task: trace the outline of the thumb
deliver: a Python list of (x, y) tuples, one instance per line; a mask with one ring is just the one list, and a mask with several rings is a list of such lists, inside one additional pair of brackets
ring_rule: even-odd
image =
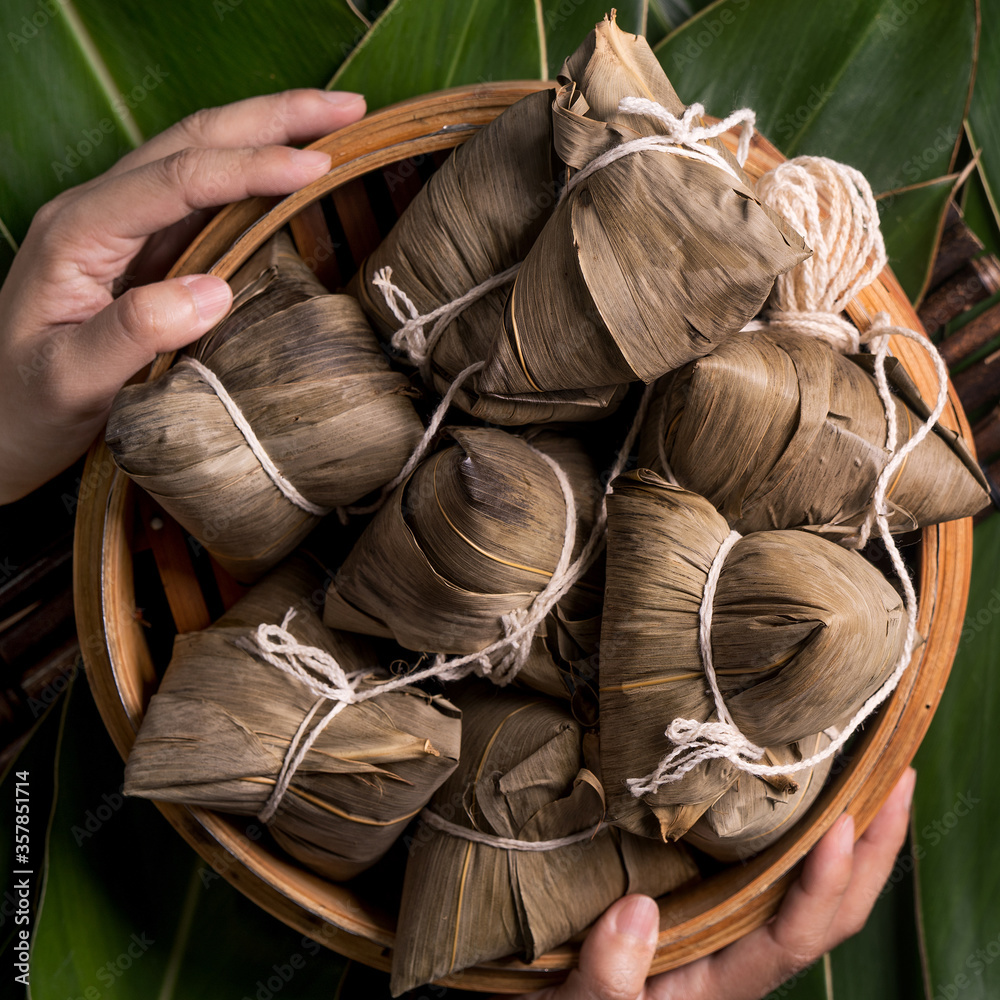
[(232, 302), (232, 293), (227, 281), (208, 275), (190, 275), (130, 289), (76, 329), (72, 342), (76, 358), (71, 370), (77, 373), (80, 395), (90, 398), (79, 401), (86, 407), (100, 410), (129, 378), (153, 360), (156, 354), (176, 350), (192, 342), (212, 328), (227, 312)]
[(573, 972), (558, 995), (561, 1000), (635, 1000), (641, 996), (656, 947), (659, 914), (656, 903), (649, 896), (629, 895), (616, 902), (593, 927), (582, 947), (578, 969)]

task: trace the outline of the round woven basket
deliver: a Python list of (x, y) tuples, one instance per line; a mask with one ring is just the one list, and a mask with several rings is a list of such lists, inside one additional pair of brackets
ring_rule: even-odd
[[(968, 519), (924, 529), (912, 563), (921, 600), (919, 630), (925, 638), (896, 692), (834, 768), (835, 775), (803, 820), (775, 845), (745, 863), (729, 867), (692, 888), (660, 899), (660, 932), (654, 972), (679, 966), (720, 948), (764, 923), (775, 911), (801, 859), (846, 808), (861, 834), (914, 754), (940, 698), (956, 650), (965, 609), (971, 565), (972, 522)], [(332, 171), (312, 185), (283, 199), (250, 199), (222, 210), (180, 258), (171, 274), (209, 271), (228, 279), (271, 234), (288, 225), (302, 255), (330, 288), (344, 284), (445, 155), (514, 102), (547, 84), (527, 82), (487, 84), (437, 93), (385, 109), (314, 144), (332, 155)], [(89, 679), (105, 723), (123, 758), (127, 756), (158, 679), (136, 601), (134, 563), (139, 549), (151, 548), (177, 632), (205, 627), (211, 616), (182, 531), (117, 471), (102, 440), (92, 447), (83, 477), (76, 525), (75, 588), (78, 627)], [(289, 925), (346, 956), (385, 970), (390, 965), (396, 917), (349, 884), (334, 884), (308, 872), (263, 841), (250, 841), (235, 820), (201, 809), (161, 803), (160, 810), (202, 857), (251, 899)], [(460, 974), (463, 989), (513, 993), (553, 984), (575, 963), (578, 945), (571, 942), (528, 964), (512, 959), (483, 964)], [(895, 323), (919, 329), (918, 319), (889, 269), (847, 308), (852, 320), (863, 330), (877, 311), (887, 310)], [(934, 371), (922, 350), (898, 337), (891, 345), (926, 397), (934, 396)], [(757, 135), (746, 168), (754, 179), (781, 161), (781, 154)], [(959, 431), (971, 446), (971, 433), (954, 392), (941, 422)], [(240, 589), (218, 569), (213, 583), (227, 606), (239, 596)], [(173, 357), (163, 355), (151, 366), (151, 379), (169, 368)]]

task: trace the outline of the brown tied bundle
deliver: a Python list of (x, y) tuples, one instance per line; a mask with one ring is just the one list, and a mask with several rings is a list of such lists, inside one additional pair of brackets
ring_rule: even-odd
[[(843, 356), (810, 335), (776, 327), (730, 339), (710, 354), (661, 379), (640, 438), (639, 463), (662, 474), (669, 472), (681, 486), (707, 497), (740, 533), (808, 525), (829, 536), (850, 535), (866, 520), (876, 482), (892, 454), (886, 447), (886, 412), (872, 374), (872, 355)], [(989, 501), (983, 474), (965, 444), (955, 432), (937, 424), (910, 454), (887, 491), (892, 531), (900, 532), (976, 513)], [(894, 394), (900, 445), (911, 437), (930, 411), (898, 361), (889, 358), (885, 369)]]
[[(684, 836), (685, 841), (719, 860), (731, 862), (744, 860), (774, 843), (802, 817), (820, 793), (833, 764), (833, 757), (791, 778), (764, 778), (742, 773), (738, 775), (735, 784), (707, 809)], [(822, 751), (831, 741), (830, 730), (783, 747), (768, 750), (763, 759), (769, 765), (792, 765)]]
[[(355, 502), (398, 474), (424, 431), (413, 407), (408, 379), (390, 368), (356, 302), (347, 295), (329, 295), (294, 250), (288, 237), (281, 233), (259, 250), (232, 279), (235, 296), (232, 312), (160, 378), (121, 389), (110, 414), (106, 438), (116, 463), (240, 580), (252, 581), (294, 549), (327, 510)], [(261, 459), (219, 393), (228, 395), (264, 451)], [(264, 466), (270, 460), (282, 483)]]
[[(453, 696), (464, 713), (461, 765), (432, 799), (411, 841), (393, 957), (392, 995), (480, 962), (519, 952), (530, 961), (580, 932), (617, 898), (630, 891), (660, 896), (697, 876), (696, 866), (680, 845), (664, 845), (601, 826), (605, 808), (603, 787), (588, 758), (588, 739), (562, 706), (545, 700), (517, 698), (473, 682)], [(529, 849), (498, 845), (496, 837), (527, 844)], [(484, 834), (484, 842), (467, 838)]]
[[(670, 485), (652, 472), (641, 469), (618, 478), (608, 502), (607, 582), (602, 629), (600, 702), (603, 768), (612, 821), (636, 833), (669, 839), (681, 836), (734, 784), (739, 770), (726, 758), (701, 760), (690, 770), (663, 783), (646, 781), (670, 747), (663, 730), (674, 720), (718, 721), (717, 708), (706, 685), (705, 662), (700, 641), (700, 614), (709, 574), (724, 543), (731, 543), (729, 525), (707, 500)], [(759, 748), (781, 749), (825, 730), (856, 711), (893, 673), (906, 642), (907, 623), (901, 599), (880, 573), (860, 555), (803, 530), (756, 532), (736, 541), (723, 562), (712, 604), (710, 647), (722, 700), (740, 734)], [(654, 789), (635, 795), (625, 783), (630, 780)]]
[[(462, 715), (449, 701), (409, 687), (386, 692), (370, 700), (346, 705), (321, 731), (296, 769), (271, 818), (272, 795), (295, 745), (302, 746), (298, 730), (306, 719), (310, 737), (334, 703), (320, 699), (307, 685), (248, 650), (261, 624), (280, 620), (291, 606), (298, 613), (285, 627), (298, 642), (331, 655), (348, 672), (375, 668), (376, 656), (362, 639), (329, 631), (315, 614), (315, 595), (322, 595), (322, 577), (305, 557), (295, 557), (267, 577), (212, 626), (202, 631), (177, 635), (172, 661), (147, 711), (126, 767), (125, 794), (198, 806), (246, 816), (261, 816), (275, 839), (289, 854), (333, 880), (349, 879), (377, 862), (457, 765)], [(378, 674), (360, 683), (359, 689), (378, 686)]]
[[(444, 394), (460, 372), (485, 357), (501, 323), (508, 286), (503, 283), (481, 295), (435, 331), (435, 323), (426, 323), (420, 335), (400, 336), (402, 322), (388, 302), (380, 277), (384, 275), (407, 296), (419, 315), (425, 315), (457, 299), (523, 260), (554, 206), (558, 184), (552, 144), (551, 91), (541, 91), (517, 102), (453, 153), (411, 203), (381, 245), (366, 260), (351, 287), (378, 331), (423, 371), (428, 387)], [(454, 401), (463, 411), (500, 425), (595, 419), (608, 413), (607, 399), (590, 399), (583, 393), (564, 400), (558, 395), (504, 400), (480, 393), (473, 380), (457, 390)], [(397, 309), (407, 304), (400, 298)]]
[[(758, 200), (748, 179), (721, 143), (709, 138), (692, 157), (690, 145), (670, 144), (677, 128), (655, 116), (663, 111), (679, 118), (685, 110), (644, 38), (620, 32), (613, 20), (604, 20), (563, 66), (554, 106), (554, 147), (569, 167), (579, 170), (518, 272), (504, 310), (503, 326), (478, 377), (480, 391), (517, 397), (530, 393), (586, 390), (611, 394), (613, 386), (639, 379), (648, 382), (694, 358), (705, 355), (757, 313), (779, 275), (809, 255), (799, 235)], [(672, 137), (658, 147), (638, 149), (586, 174), (601, 156), (650, 135)], [(656, 114), (620, 111), (621, 101), (637, 96), (660, 106)]]
[[(526, 439), (498, 429), (452, 428), (455, 444), (428, 457), (396, 488), (354, 546), (329, 588), (324, 614), (327, 626), (392, 638), (408, 649), (446, 654), (472, 655), (504, 637), (552, 579), (566, 548), (567, 507), (563, 489), (545, 456), (555, 462), (567, 477), (576, 509), (572, 556), (579, 553), (591, 532), (598, 486), (594, 468), (578, 441), (545, 430)], [(563, 687), (563, 673), (543, 637), (551, 628), (586, 655), (591, 651), (600, 607), (600, 580), (591, 576), (577, 583), (560, 616), (555, 609), (533, 641), (524, 679), (553, 692)]]

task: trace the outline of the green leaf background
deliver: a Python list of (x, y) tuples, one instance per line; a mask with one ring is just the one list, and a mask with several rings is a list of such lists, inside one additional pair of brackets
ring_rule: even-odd
[[(329, 85), (363, 91), (372, 108), (441, 87), (552, 74), (606, 8), (589, 0), (183, 0), (155, 5), (132, 0), (5, 0), (0, 17), (0, 90), (7, 98), (0, 109), (0, 275), (4, 274), (35, 210), (58, 191), (96, 176), (127, 150), (194, 109), (289, 87)], [(720, 0), (623, 0), (617, 4), (622, 26), (647, 33), (681, 96), (719, 115), (746, 104), (757, 110), (759, 128), (786, 154), (830, 155), (863, 169), (877, 192), (892, 265), (915, 302), (924, 291), (944, 215), (970, 147), (982, 157), (959, 193), (968, 218), (989, 249), (998, 248), (997, 194), (1000, 190), (1000, 0)], [(35, 918), (31, 996), (43, 1000), (99, 995), (120, 998), (250, 997), (301, 960), (281, 986), (281, 997), (388, 996), (385, 978), (354, 967), (269, 918), (204, 867), (148, 803), (117, 800), (122, 770), (81, 680), (70, 696), (42, 718), (21, 759), (34, 775), (36, 825), (51, 814), (44, 891)], [(1000, 643), (1000, 518), (976, 529), (972, 596), (953, 675), (917, 762), (919, 772), (912, 837), (864, 932), (774, 994), (799, 998), (986, 998), (1000, 996), (1000, 865), (994, 860), (1000, 697), (996, 668)], [(102, 804), (112, 811), (93, 834), (80, 835)], [(9, 773), (0, 787), (5, 803), (13, 798)], [(9, 924), (0, 923), (0, 948), (9, 946)], [(9, 857), (9, 832), (0, 828), (0, 846)]]

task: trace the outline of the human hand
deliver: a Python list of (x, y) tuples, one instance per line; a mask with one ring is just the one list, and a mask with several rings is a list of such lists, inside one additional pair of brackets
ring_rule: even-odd
[(906, 834), (916, 773), (912, 768), (905, 773), (863, 835), (855, 845), (853, 817), (841, 816), (807, 857), (798, 880), (790, 888), (774, 920), (718, 952), (683, 967), (646, 979), (656, 946), (659, 912), (650, 897), (631, 895), (616, 902), (595, 925), (581, 949), (579, 966), (563, 985), (527, 994), (512, 1000), (758, 1000), (863, 927), (887, 879)]
[[(163, 262), (189, 241), (192, 223), (201, 222), (208, 209), (251, 196), (288, 194), (323, 175), (331, 167), (328, 154), (283, 146), (313, 139), (360, 118), (366, 108), (360, 95), (297, 90), (251, 99), (194, 114), (134, 150), (104, 174), (57, 196), (37, 212), (0, 294), (0, 504), (18, 499), (60, 472), (84, 452), (104, 424), (117, 389), (161, 352), (177, 350), (206, 333), (228, 310), (233, 299), (228, 284), (215, 276), (193, 275), (142, 285), (165, 272)], [(115, 298), (116, 285), (127, 275), (136, 285)]]

